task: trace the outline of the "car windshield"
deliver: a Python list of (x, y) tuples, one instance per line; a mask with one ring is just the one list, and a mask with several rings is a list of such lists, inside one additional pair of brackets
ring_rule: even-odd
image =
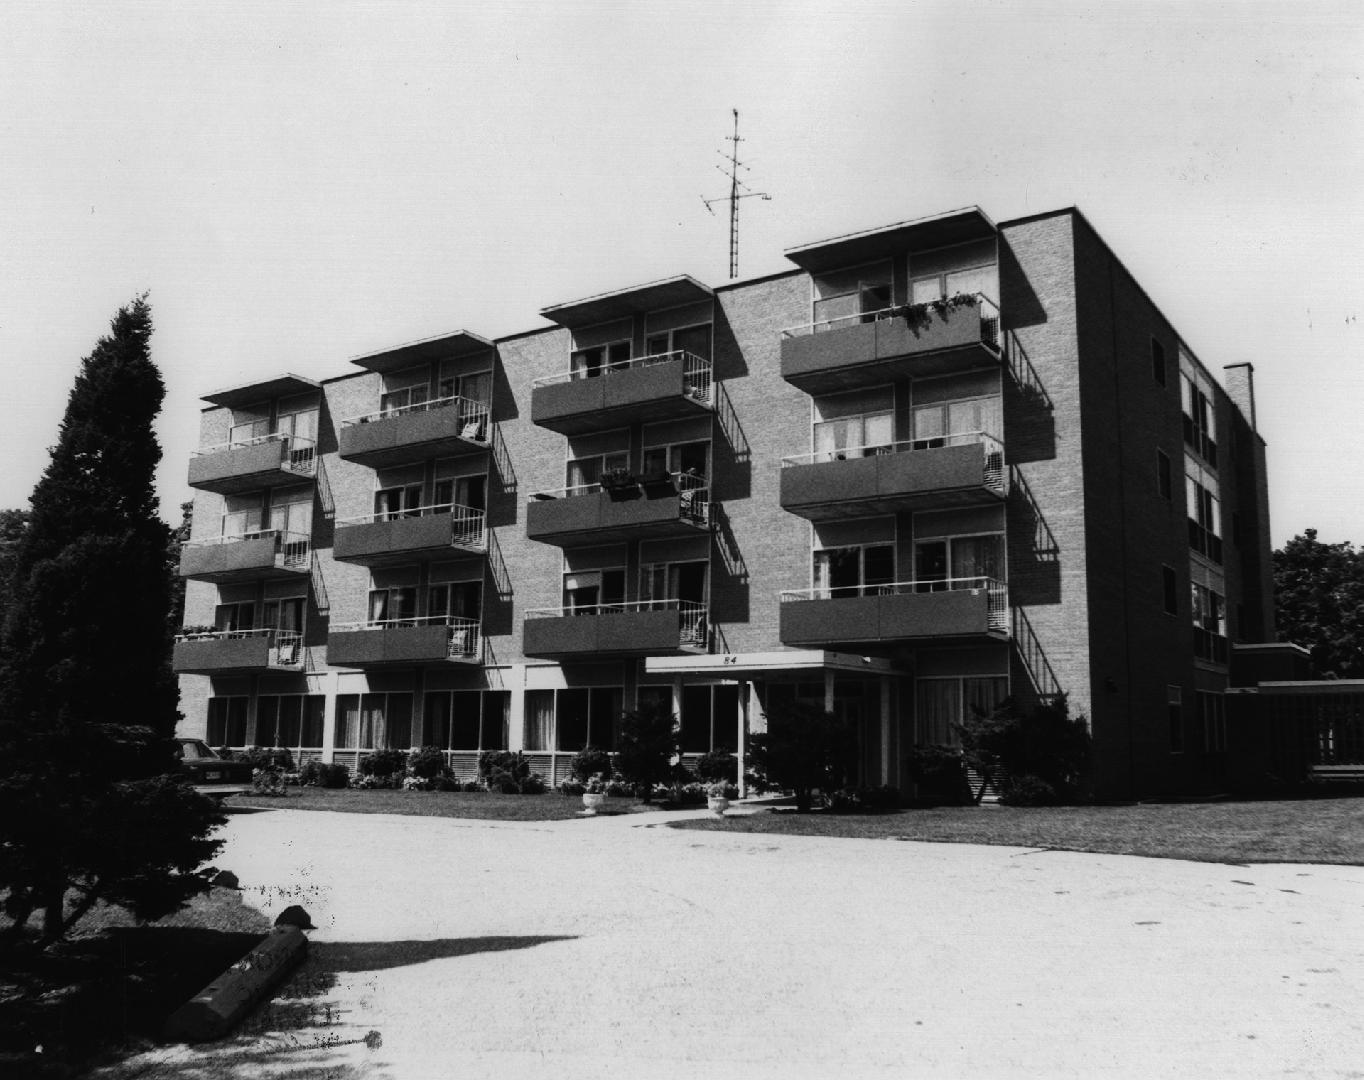
[(180, 742), (180, 756), (182, 760), (209, 759), (217, 758), (216, 754), (203, 742), (195, 740), (189, 740)]

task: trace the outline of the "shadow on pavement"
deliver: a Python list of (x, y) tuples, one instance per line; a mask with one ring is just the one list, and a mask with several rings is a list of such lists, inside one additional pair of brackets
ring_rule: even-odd
[(573, 940), (574, 935), (526, 936), (492, 936), (472, 938), (353, 943), (339, 942), (334, 943), (310, 942), (310, 960), (320, 969), (330, 972), (355, 972), (376, 971), (434, 960), (480, 953), (521, 949), (561, 940)]

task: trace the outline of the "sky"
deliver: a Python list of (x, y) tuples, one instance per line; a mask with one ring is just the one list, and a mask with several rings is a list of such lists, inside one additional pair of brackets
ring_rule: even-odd
[(493, 338), (543, 326), (540, 308), (685, 272), (716, 286), (728, 276), (727, 208), (702, 201), (728, 194), (724, 156), (737, 107), (749, 190), (772, 195), (740, 202), (740, 277), (789, 269), (782, 251), (808, 242), (975, 204), (996, 221), (1078, 205), (1208, 368), (1254, 363), (1260, 430), (1268, 443), (1274, 546), (1311, 526), (1323, 540), (1364, 540), (1364, 451), (1355, 441), (1364, 377), (1364, 4), (1345, 2), (873, 0), (595, 0), (206, 2), (9, 0), (0, 9), (0, 403), (0, 508), (24, 506), (46, 463), (77, 368), (121, 305), (149, 290), (156, 330), (152, 351), (167, 383), (158, 487), (166, 520), (177, 521), (203, 393), (288, 372), (319, 379), (345, 372), (349, 357), (462, 328)]

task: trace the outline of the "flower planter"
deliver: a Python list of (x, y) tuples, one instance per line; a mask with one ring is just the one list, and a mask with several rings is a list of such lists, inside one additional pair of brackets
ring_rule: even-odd
[(723, 817), (729, 804), (729, 800), (722, 796), (709, 796), (707, 800), (707, 806), (710, 812), (718, 817)]
[(584, 807), (583, 814), (586, 816), (596, 816), (606, 797), (605, 793), (583, 793), (582, 798)]

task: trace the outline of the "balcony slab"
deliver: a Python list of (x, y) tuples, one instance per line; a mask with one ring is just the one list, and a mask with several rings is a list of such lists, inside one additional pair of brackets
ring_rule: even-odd
[(488, 448), (488, 422), (484, 419), (470, 419), (455, 405), (422, 411), (416, 411), (343, 425), (338, 433), (338, 456), (372, 468), (381, 468), (433, 457), (454, 457), (486, 452)]
[(629, 611), (590, 615), (586, 614), (527, 618), (523, 625), (523, 652), (525, 656), (545, 659), (661, 655), (699, 651), (681, 646), (681, 626), (677, 609), (654, 611)]
[(692, 416), (711, 411), (709, 402), (689, 394), (684, 376), (684, 361), (680, 359), (650, 365), (627, 368), (598, 376), (538, 386), (532, 389), (532, 421), (539, 426), (568, 435), (572, 435), (618, 427), (626, 423), (642, 423)]
[(831, 644), (856, 645), (894, 642), (1001, 637), (989, 627), (988, 594), (986, 589), (964, 590), (789, 601), (780, 604), (779, 635), (783, 645), (808, 646)]

